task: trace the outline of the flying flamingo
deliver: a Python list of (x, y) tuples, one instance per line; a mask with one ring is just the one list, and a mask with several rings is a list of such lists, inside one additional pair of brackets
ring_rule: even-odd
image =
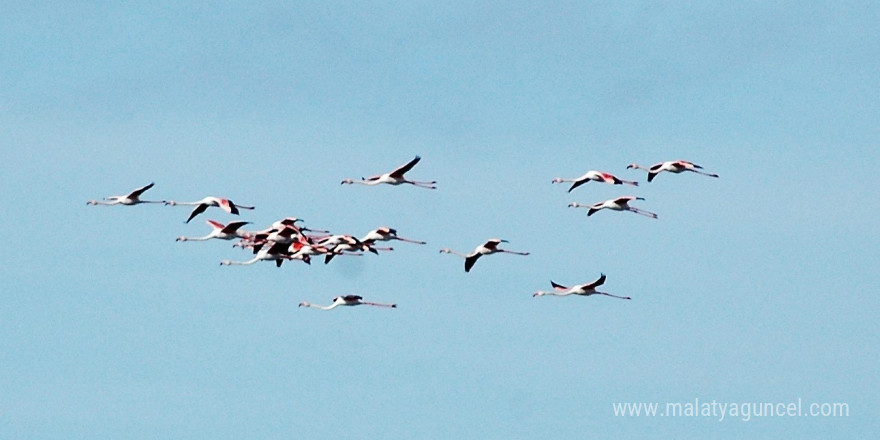
[(382, 241), (390, 241), (395, 240), (423, 245), (427, 242), (398, 237), (396, 229), (382, 226), (367, 233), (361, 240), (362, 242), (373, 241), (371, 242)]
[(625, 196), (596, 203), (592, 205), (583, 205), (576, 202), (572, 202), (567, 206), (575, 208), (589, 208), (587, 215), (590, 216), (602, 209), (609, 209), (617, 211), (628, 211), (656, 219), (658, 218), (657, 214), (637, 208), (629, 206), (628, 203), (633, 200), (645, 200), (644, 198), (632, 196)]
[(634, 163), (628, 164), (627, 169), (640, 169), (648, 172), (648, 182), (651, 182), (660, 172), (665, 171), (676, 174), (686, 171), (692, 172), (703, 175), (718, 178), (717, 174), (700, 171), (704, 168), (689, 161), (679, 160), (674, 161), (667, 161), (654, 164), (647, 168)]
[(339, 306), (350, 306), (365, 305), (390, 308), (397, 308), (397, 305), (392, 303), (376, 303), (363, 301), (362, 296), (352, 295), (347, 295), (343, 296), (334, 297), (332, 304), (328, 306), (324, 306), (308, 303), (310, 302), (301, 302), (298, 307), (309, 307), (324, 310), (331, 310)]
[(342, 180), (340, 184), (352, 184), (375, 185), (382, 184), (399, 185), (405, 183), (424, 188), (432, 189), (436, 189), (435, 185), (436, 181), (425, 182), (423, 181), (413, 181), (405, 179), (404, 174), (414, 167), (420, 160), (420, 156), (415, 156), (415, 158), (406, 164), (399, 167), (392, 171), (387, 173), (366, 178), (362, 178), (358, 181), (347, 178)]
[(255, 256), (250, 260), (244, 261), (238, 261), (222, 260), (220, 263), (221, 266), (237, 265), (250, 265), (263, 260), (274, 260), (277, 267), (280, 267), (284, 259), (292, 259), (288, 249), (289, 245), (282, 243), (276, 243), (271, 246), (262, 246), (255, 252)]
[(441, 249), (439, 253), (444, 253), (456, 255), (465, 259), (465, 271), (469, 272), (477, 260), (482, 256), (497, 253), (505, 253), (519, 255), (529, 255), (529, 252), (516, 252), (497, 248), (500, 243), (508, 243), (508, 241), (496, 238), (491, 238), (476, 248), (470, 254), (465, 254), (446, 248)]
[(325, 256), (325, 264), (329, 263), (335, 255), (340, 255), (349, 252), (353, 252), (368, 251), (378, 255), (379, 250), (388, 251), (393, 251), (392, 247), (374, 247), (372, 241), (367, 242), (363, 242), (350, 235), (334, 235), (318, 242), (318, 245), (326, 247), (329, 251)]
[(208, 235), (201, 237), (189, 237), (181, 236), (176, 239), (176, 241), (203, 241), (213, 239), (230, 240), (236, 238), (247, 238), (248, 234), (238, 230), (251, 222), (243, 221), (234, 221), (226, 225), (212, 220), (205, 220), (212, 227), (212, 231)]
[(594, 181), (617, 185), (624, 184), (635, 186), (638, 186), (638, 182), (625, 180), (619, 178), (606, 172), (594, 171), (588, 171), (587, 173), (579, 177), (573, 179), (557, 178), (552, 179), (552, 183), (573, 182), (572, 186), (569, 188), (568, 192), (570, 192), (576, 188), (590, 181)]
[(148, 203), (168, 203), (165, 201), (157, 201), (141, 200), (139, 197), (146, 191), (153, 187), (154, 183), (151, 182), (147, 185), (136, 189), (125, 195), (119, 195), (104, 197), (103, 201), (89, 200), (86, 205), (115, 205), (119, 204), (124, 205), (134, 205)]
[(307, 242), (297, 241), (289, 245), (288, 249), (291, 253), (291, 258), (296, 259), (301, 259), (308, 264), (310, 264), (310, 259), (312, 255), (328, 254), (332, 252), (325, 247), (311, 244)]
[(596, 288), (604, 283), (606, 279), (605, 275), (601, 274), (599, 278), (590, 283), (567, 287), (557, 284), (551, 280), (551, 284), (554, 289), (553, 291), (543, 291), (539, 290), (533, 293), (533, 297), (548, 295), (557, 296), (566, 296), (573, 295), (588, 296), (597, 294), (627, 300), (632, 299), (628, 296), (619, 296), (604, 292), (597, 291)]
[(165, 204), (172, 206), (183, 205), (196, 206), (191, 213), (185, 223), (187, 223), (198, 215), (206, 211), (207, 207), (219, 207), (230, 214), (239, 215), (239, 209), (243, 209), (254, 210), (253, 206), (238, 205), (228, 199), (209, 196), (200, 200), (192, 202), (186, 202), (166, 201)]

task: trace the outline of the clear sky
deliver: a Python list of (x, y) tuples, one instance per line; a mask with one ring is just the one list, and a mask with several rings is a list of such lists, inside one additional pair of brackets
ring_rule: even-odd
[[(4, 2), (0, 9), (0, 226), (6, 233), (0, 259), (0, 437), (4, 439), (477, 438), (868, 438), (880, 431), (878, 419), (880, 200), (875, 184), (880, 158), (880, 7), (877, 2), (338, 2), (195, 3), (165, 2), (83, 5), (64, 2)], [(207, 234), (206, 218), (227, 222), (236, 217), (214, 209), (185, 225), (188, 208), (156, 205), (93, 207), (84, 202), (151, 183), (146, 199), (193, 200), (213, 194), (258, 207), (240, 216), (259, 229), (287, 215), (303, 218), (308, 226), (357, 235), (384, 224), (428, 245), (396, 244), (393, 252), (307, 265), (220, 267), (219, 260), (249, 257), (225, 241), (177, 243), (175, 237)], [(699, 402), (847, 403), (850, 417), (615, 417), (614, 403), (684, 403)], [(423, 159), (408, 177), (438, 181), (439, 188), (340, 186), (340, 179), (387, 172), (418, 154)], [(468, 252), (490, 236), (509, 240), (508, 249), (532, 252), (528, 257), (497, 255), (484, 258), (466, 275), (460, 259), (437, 252), (442, 246)], [(627, 302), (605, 297), (532, 298), (533, 290), (591, 281), (607, 273), (606, 291), (634, 298)], [(651, 183), (625, 165), (682, 158), (722, 177), (662, 174)], [(647, 198), (637, 206), (659, 213), (658, 221), (626, 213), (568, 209), (568, 202), (592, 203), (628, 193)], [(593, 168), (642, 182), (638, 188), (589, 183), (569, 193), (553, 177), (576, 177)], [(326, 304), (342, 293), (400, 305), (398, 309), (346, 308), (328, 312), (296, 308), (300, 300)]]

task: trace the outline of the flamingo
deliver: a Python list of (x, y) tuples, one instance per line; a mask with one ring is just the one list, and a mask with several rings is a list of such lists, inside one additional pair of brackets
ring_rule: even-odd
[(363, 242), (350, 235), (333, 235), (318, 242), (318, 245), (326, 247), (329, 251), (325, 256), (325, 264), (329, 263), (335, 255), (339, 255), (348, 252), (368, 251), (378, 255), (379, 250), (388, 251), (394, 250), (390, 247), (381, 248), (372, 246), (373, 242)]
[(146, 191), (153, 187), (154, 183), (152, 182), (147, 185), (136, 189), (125, 195), (119, 195), (104, 197), (103, 201), (91, 200), (87, 201), (87, 205), (115, 205), (119, 204), (124, 205), (133, 205), (149, 203), (168, 203), (165, 201), (159, 201), (141, 200), (139, 197)]
[(361, 239), (362, 242), (373, 241), (371, 242), (382, 241), (390, 241), (395, 240), (423, 245), (427, 242), (398, 237), (396, 229), (382, 226), (369, 232)]
[(656, 219), (658, 218), (657, 214), (637, 208), (629, 206), (628, 203), (633, 200), (645, 200), (644, 198), (632, 196), (625, 196), (596, 203), (592, 205), (583, 205), (576, 202), (572, 202), (567, 206), (575, 208), (589, 208), (587, 215), (590, 216), (602, 209), (609, 209), (617, 211), (628, 211)]
[(342, 180), (340, 184), (350, 184), (375, 185), (382, 184), (399, 185), (405, 183), (424, 188), (432, 189), (436, 189), (436, 181), (425, 182), (423, 181), (414, 181), (405, 179), (404, 174), (414, 167), (420, 160), (420, 156), (415, 156), (415, 158), (406, 164), (402, 165), (391, 172), (366, 178), (362, 178), (359, 181), (348, 178)]
[(172, 200), (164, 202), (167, 205), (174, 206), (181, 205), (196, 206), (191, 213), (185, 223), (189, 223), (193, 218), (202, 213), (209, 207), (219, 207), (227, 212), (235, 215), (239, 215), (239, 209), (246, 209), (251, 210), (256, 209), (252, 206), (247, 206), (236, 204), (228, 199), (209, 196), (200, 200), (192, 202), (177, 202)]
[(181, 236), (176, 239), (176, 241), (203, 241), (211, 239), (215, 239), (230, 240), (236, 238), (246, 238), (250, 235), (238, 230), (242, 227), (250, 223), (245, 221), (234, 221), (226, 225), (209, 219), (205, 221), (212, 227), (212, 231), (208, 235), (201, 237), (189, 237)]
[(604, 273), (599, 276), (599, 278), (590, 283), (575, 285), (571, 287), (566, 287), (556, 283), (551, 280), (551, 284), (554, 290), (550, 291), (544, 291), (538, 290), (533, 293), (533, 297), (548, 295), (557, 296), (566, 296), (573, 295), (588, 296), (597, 294), (627, 300), (632, 299), (628, 296), (619, 296), (604, 292), (597, 291), (596, 288), (604, 284), (606, 277)]
[(271, 246), (262, 246), (255, 251), (255, 255), (251, 260), (243, 261), (238, 261), (222, 260), (220, 263), (221, 266), (237, 265), (250, 265), (263, 260), (274, 260), (277, 267), (280, 267), (284, 259), (292, 259), (292, 258), (288, 250), (289, 245), (282, 243), (276, 243)]
[(339, 306), (350, 306), (365, 305), (389, 308), (397, 308), (397, 305), (393, 303), (378, 303), (363, 301), (362, 296), (352, 295), (346, 295), (344, 296), (333, 297), (333, 303), (328, 306), (324, 306), (308, 303), (310, 302), (301, 302), (298, 307), (309, 307), (324, 310), (331, 310)]
[(573, 182), (572, 186), (569, 188), (568, 192), (570, 192), (576, 188), (592, 180), (593, 181), (602, 182), (616, 185), (625, 184), (633, 186), (638, 186), (638, 182), (625, 180), (619, 178), (606, 172), (594, 171), (589, 171), (581, 176), (573, 179), (559, 178), (553, 178), (552, 183)]
[(471, 253), (467, 254), (460, 253), (447, 248), (442, 248), (439, 253), (444, 253), (456, 255), (465, 259), (465, 271), (469, 272), (477, 260), (482, 256), (497, 253), (505, 253), (524, 256), (529, 255), (529, 252), (518, 252), (501, 249), (497, 247), (500, 243), (509, 243), (505, 240), (496, 238), (491, 238), (476, 248)]
[(676, 174), (687, 171), (711, 177), (718, 178), (717, 174), (700, 171), (704, 168), (689, 161), (681, 160), (677, 160), (673, 161), (667, 161), (654, 164), (647, 168), (634, 163), (628, 164), (627, 169), (640, 169), (648, 172), (648, 182), (651, 182), (660, 172), (665, 171)]

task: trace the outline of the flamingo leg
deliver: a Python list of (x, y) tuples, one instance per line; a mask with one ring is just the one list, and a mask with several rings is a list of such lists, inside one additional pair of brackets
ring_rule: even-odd
[(647, 211), (632, 207), (628, 207), (627, 210), (641, 215), (656, 219), (658, 218), (658, 215), (652, 212)]

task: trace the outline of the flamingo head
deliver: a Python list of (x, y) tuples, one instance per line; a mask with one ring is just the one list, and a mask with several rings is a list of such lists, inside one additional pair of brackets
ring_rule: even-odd
[(452, 252), (451, 249), (447, 248), (443, 248), (438, 252), (443, 253), (450, 253)]
[(637, 164), (633, 163), (632, 163), (626, 166), (627, 169), (635, 169), (640, 167)]
[(352, 184), (353, 182), (353, 180), (349, 178), (345, 178), (347, 179), (343, 179), (340, 184)]
[(175, 201), (171, 200), (167, 201), (166, 201), (163, 203), (167, 206), (175, 206), (177, 203)]
[(93, 200), (89, 200), (88, 202), (87, 200), (87, 205), (97, 205), (97, 201)]
[(532, 296), (535, 297), (537, 297), (545, 295), (545, 292), (538, 290), (539, 291), (535, 291)]
[(310, 303), (306, 302), (302, 302), (300, 303), (299, 303), (298, 307), (306, 307), (310, 306)]
[(562, 183), (563, 181), (562, 179), (557, 177), (552, 180), (551, 183)]
[(576, 202), (572, 202), (567, 206), (570, 207), (577, 208), (583, 206)]

